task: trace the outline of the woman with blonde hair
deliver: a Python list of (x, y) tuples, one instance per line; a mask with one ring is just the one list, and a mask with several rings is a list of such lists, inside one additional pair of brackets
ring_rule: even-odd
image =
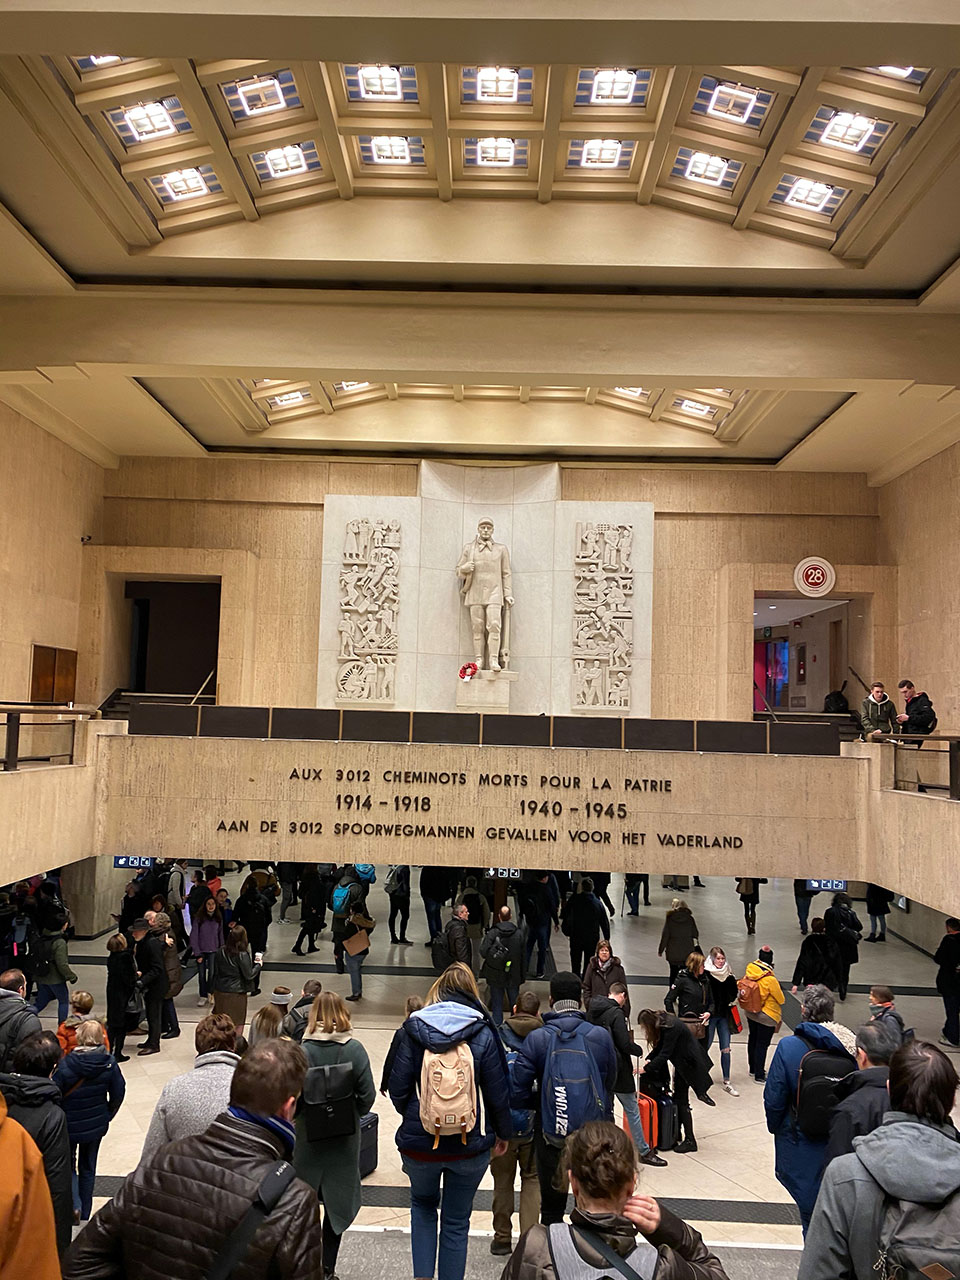
[(291, 991), (288, 987), (278, 986), (273, 989), (269, 1002), (256, 1013), (251, 1020), (248, 1043), (251, 1047), (260, 1040), (280, 1037), (282, 1021), (288, 1012), (291, 998)]
[(104, 1027), (96, 1020), (86, 1020), (76, 1028), (76, 1048), (59, 1063), (52, 1077), (61, 1090), (70, 1146), (75, 1221), (86, 1221), (91, 1215), (97, 1160), (100, 1144), (125, 1096), (125, 1082), (117, 1062), (104, 1046)]
[[(360, 1143), (360, 1118), (371, 1110), (376, 1094), (368, 1056), (362, 1044), (353, 1037), (350, 1014), (341, 996), (330, 991), (319, 994), (313, 1003), (301, 1044), (309, 1066), (296, 1121), (296, 1144), (292, 1161), (300, 1177), (316, 1189), (324, 1208), (322, 1227), (324, 1277), (333, 1278), (342, 1235), (354, 1221), (361, 1206), (359, 1165)], [(321, 1107), (313, 1100), (322, 1096), (329, 1105)]]
[[(430, 988), (425, 1007), (413, 1013), (403, 1024), (389, 1081), (390, 1100), (402, 1118), (395, 1140), (411, 1187), (411, 1239), (414, 1277), (461, 1280), (465, 1272), (469, 1223), (476, 1190), (489, 1165), (491, 1147), (496, 1155), (505, 1154), (513, 1129), (510, 1107), (510, 1089), (504, 1048), (481, 999), (470, 967), (458, 962), (445, 970)], [(437, 1072), (457, 1070), (466, 1082), (461, 1100), (463, 1108), (456, 1125), (441, 1119), (441, 1107), (433, 1097), (422, 1098), (419, 1093), (425, 1053), (430, 1053)]]

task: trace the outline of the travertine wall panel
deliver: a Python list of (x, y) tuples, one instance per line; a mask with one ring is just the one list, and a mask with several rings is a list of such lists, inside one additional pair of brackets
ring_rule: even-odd
[(0, 700), (24, 701), (30, 698), (32, 644), (78, 649), (78, 618), (82, 560), (85, 552), (80, 540), (82, 535), (100, 536), (102, 469), (0, 402)]

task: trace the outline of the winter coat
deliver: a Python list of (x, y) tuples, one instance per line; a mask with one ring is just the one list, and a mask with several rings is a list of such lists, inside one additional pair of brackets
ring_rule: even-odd
[[(585, 1010), (593, 1000), (607, 997), (611, 986), (615, 983), (626, 984), (626, 975), (621, 961), (617, 956), (612, 956), (606, 967), (602, 967), (595, 954), (588, 962), (582, 982), (582, 1003)], [(625, 1008), (626, 1017), (630, 1015), (629, 996)]]
[(43, 1029), (39, 1018), (18, 993), (0, 989), (0, 1071), (9, 1071), (12, 1067), (13, 1056), (18, 1045), (30, 1035), (39, 1032)]
[(106, 1001), (106, 1015), (107, 1025), (112, 1028), (123, 1029), (127, 1026), (127, 1004), (136, 989), (137, 981), (137, 967), (134, 953), (130, 950), (108, 953), (107, 960)]
[(539, 1107), (539, 1092), (543, 1084), (543, 1074), (547, 1059), (556, 1040), (550, 1029), (554, 1027), (561, 1032), (571, 1032), (584, 1025), (587, 1047), (591, 1050), (605, 1088), (605, 1119), (613, 1120), (613, 1097), (618, 1071), (617, 1053), (611, 1035), (606, 1027), (590, 1023), (580, 1010), (558, 1013), (550, 1010), (543, 1015), (543, 1028), (533, 1031), (524, 1039), (514, 1066), (512, 1100), (515, 1107)]
[(897, 711), (894, 702), (884, 693), (880, 701), (876, 701), (871, 694), (865, 697), (861, 705), (860, 721), (863, 734), (867, 736), (878, 731), (886, 733), (899, 732), (899, 726), (896, 720)]
[(934, 962), (939, 966), (936, 981), (936, 989), (942, 995), (960, 995), (960, 933), (948, 934), (944, 935), (934, 956)]
[(451, 873), (447, 868), (434, 866), (424, 866), (421, 870), (419, 880), (419, 892), (422, 897), (443, 904), (451, 897)]
[(2, 1074), (0, 1078), (0, 1093), (6, 1101), (8, 1117), (18, 1122), (34, 1140), (40, 1152), (53, 1204), (58, 1252), (62, 1254), (70, 1244), (72, 1233), (72, 1202), (70, 1145), (65, 1114), (62, 1106), (60, 1089), (51, 1079), (32, 1075)]
[(587, 1019), (593, 1025), (605, 1027), (610, 1033), (617, 1058), (617, 1071), (614, 1086), (614, 1093), (636, 1093), (633, 1058), (642, 1058), (643, 1054), (641, 1048), (631, 1040), (624, 1010), (614, 998), (602, 996), (591, 1001), (587, 1008)]
[(205, 911), (193, 920), (189, 939), (192, 952), (197, 957), (214, 954), (224, 944), (224, 932), (222, 923), (214, 917), (208, 917)]
[(157, 931), (162, 943), (162, 958), (166, 977), (165, 998), (173, 998), (182, 991), (183, 987), (182, 967), (179, 952), (172, 933), (162, 929)]
[(192, 1070), (168, 1080), (164, 1086), (153, 1113), (144, 1143), (141, 1160), (150, 1158), (159, 1146), (178, 1139), (202, 1133), (229, 1105), (232, 1079), (239, 1057), (230, 1051), (213, 1051), (197, 1056)]
[(730, 972), (722, 981), (707, 969), (705, 971), (710, 982), (710, 987), (713, 1010), (712, 1016), (717, 1017), (727, 1014), (731, 1006), (738, 1002), (738, 986), (736, 977)]
[[(640, 1239), (649, 1241), (658, 1254), (654, 1275), (656, 1280), (728, 1280), (720, 1260), (705, 1246), (699, 1233), (661, 1204), (661, 1221), (656, 1231)], [(525, 1233), (501, 1275), (501, 1280), (555, 1280), (555, 1271), (549, 1247), (549, 1228), (537, 1224)], [(617, 1215), (588, 1213), (575, 1208), (569, 1217), (572, 1224), (595, 1232), (622, 1257), (628, 1256), (638, 1244), (638, 1231), (627, 1219)], [(609, 1269), (609, 1264), (588, 1244), (578, 1241), (574, 1247), (586, 1263), (601, 1270)]]
[(878, 1239), (888, 1198), (935, 1205), (960, 1190), (960, 1141), (952, 1125), (941, 1127), (902, 1112), (890, 1111), (876, 1130), (857, 1141), (853, 1153), (835, 1158), (826, 1170), (799, 1266), (798, 1280), (877, 1280)]
[(60, 1090), (71, 1143), (90, 1142), (103, 1137), (122, 1103), (125, 1092), (125, 1082), (119, 1067), (113, 1057), (102, 1047), (79, 1048), (61, 1060), (53, 1074), (53, 1080)]
[[(778, 1026), (782, 1020), (782, 1009), (785, 999), (782, 990), (771, 966), (759, 961), (750, 961), (746, 968), (745, 976), (756, 981), (764, 1001), (760, 1014)], [(746, 1013), (747, 1017), (762, 1021), (762, 1017)]]
[(167, 986), (167, 977), (163, 954), (163, 941), (157, 934), (151, 931), (145, 934), (135, 945), (134, 951), (137, 967), (140, 971), (139, 984), (145, 994), (165, 994)]
[[(175, 1280), (204, 1280), (253, 1200), (264, 1177), (280, 1160), (290, 1158), (290, 1147), (278, 1133), (258, 1123), (223, 1114), (204, 1132), (152, 1151), (76, 1238), (64, 1261), (63, 1280), (115, 1280), (123, 1275), (143, 1280), (171, 1280), (171, 1249), (176, 1248)], [(322, 1280), (322, 1237), (316, 1191), (295, 1178), (255, 1234), (243, 1260), (234, 1268), (232, 1280)], [(185, 1196), (184, 1188), (196, 1189), (198, 1194)]]
[(561, 916), (562, 932), (569, 938), (572, 945), (590, 953), (594, 952), (601, 935), (609, 941), (610, 935), (609, 916), (596, 895), (579, 892), (569, 897), (564, 905)]
[(521, 1014), (507, 1014), (500, 1028), (500, 1036), (507, 1050), (519, 1051), (526, 1037), (534, 1030), (541, 1028), (544, 1024), (540, 1015)]
[(665, 1008), (683, 1017), (693, 1016), (698, 1018), (704, 1013), (714, 1014), (715, 1010), (711, 982), (705, 971), (699, 978), (691, 974), (684, 968), (679, 972), (664, 1001)]
[(899, 725), (899, 733), (906, 735), (925, 735), (932, 732), (937, 719), (933, 706), (926, 692), (919, 692), (905, 704), (905, 713), (909, 719)]
[[(815, 1203), (825, 1162), (827, 1139), (811, 1139), (796, 1126), (793, 1109), (797, 1095), (799, 1066), (804, 1056), (813, 1048), (828, 1050), (835, 1053), (845, 1053), (844, 1046), (832, 1031), (817, 1023), (800, 1022), (792, 1036), (786, 1037), (779, 1042), (768, 1070), (764, 1093), (764, 1106), (768, 1131), (775, 1135), (775, 1171), (777, 1179), (788, 1191), (803, 1214), (809, 1215)], [(851, 1068), (855, 1070), (855, 1060), (851, 1060)]]
[(838, 944), (835, 938), (826, 934), (811, 933), (803, 939), (792, 979), (793, 985), (801, 987), (817, 984), (822, 984), (832, 991), (838, 990), (841, 962), (841, 958)]
[(4, 1170), (0, 1183), (0, 1272), (11, 1280), (28, 1277), (32, 1280), (60, 1280), (54, 1212), (40, 1151), (26, 1129), (8, 1114), (6, 1102), (0, 1092), (0, 1169)]
[(470, 939), (480, 939), (490, 926), (490, 910), (487, 900), (477, 887), (468, 887), (457, 896), (454, 903), (455, 907), (464, 904), (468, 907), (469, 916), (466, 926), (467, 932)]
[(521, 906), (523, 917), (531, 929), (541, 928), (553, 922), (558, 922), (559, 893), (555, 879), (551, 875), (545, 883), (539, 879), (523, 884)]
[[(81, 1023), (88, 1020), (96, 1020), (92, 1014), (88, 1015), (70, 1014), (58, 1027), (56, 1035), (64, 1056), (70, 1053), (76, 1048), (77, 1030)], [(104, 1026), (104, 1047), (110, 1052), (109, 1037)]]
[(660, 1037), (656, 1046), (649, 1049), (646, 1063), (640, 1081), (640, 1090), (646, 1093), (645, 1084), (650, 1083), (656, 1091), (669, 1086), (668, 1064), (673, 1065), (675, 1071), (697, 1095), (706, 1093), (712, 1083), (710, 1075), (711, 1062), (687, 1026), (672, 1013), (658, 1014), (660, 1021)]
[(300, 1177), (317, 1190), (334, 1231), (340, 1235), (353, 1223), (361, 1206), (361, 1190), (359, 1168), (360, 1136), (360, 1118), (372, 1109), (376, 1095), (369, 1059), (365, 1047), (348, 1033), (328, 1036), (321, 1031), (304, 1037), (302, 1047), (310, 1067), (329, 1065), (337, 1061), (352, 1063), (354, 1092), (357, 1123), (353, 1134), (311, 1142), (306, 1135), (306, 1120), (302, 1110), (296, 1119), (297, 1138), (293, 1162)]
[(757, 905), (760, 899), (760, 885), (768, 882), (766, 878), (746, 877), (740, 877), (737, 881), (736, 891), (740, 897), (742, 902), (747, 902)]
[(461, 962), (470, 967), (472, 960), (472, 948), (467, 926), (465, 922), (454, 916), (447, 923), (444, 930), (447, 948), (451, 957), (451, 962)]
[(440, 1136), (437, 1152), (452, 1159), (472, 1157), (489, 1150), (497, 1137), (508, 1141), (514, 1133), (510, 1109), (510, 1087), (503, 1045), (485, 1009), (464, 994), (426, 1007), (407, 1018), (401, 1029), (404, 1033), (398, 1045), (388, 1087), (392, 1103), (402, 1118), (395, 1139), (400, 1152), (429, 1153), (434, 1151), (434, 1137), (424, 1130), (420, 1117), (419, 1087), (424, 1051), (441, 1052), (465, 1041), (473, 1055), (474, 1075), (478, 1096), (477, 1121), (464, 1146), (459, 1134)]
[(406, 864), (395, 864), (397, 873), (396, 880), (394, 887), (388, 890), (388, 896), (392, 899), (410, 898), (411, 894), (411, 879), (410, 866)]
[(896, 1038), (898, 1045), (903, 1043), (905, 1036), (905, 1025), (901, 1016), (894, 1006), (881, 1006), (881, 1011), (871, 1016), (870, 1021), (880, 1023)]
[[(367, 892), (367, 886), (361, 882), (353, 866), (348, 866), (330, 893), (330, 905), (332, 913), (332, 936), (335, 941), (342, 941), (356, 931), (350, 919), (353, 914), (365, 908)], [(333, 897), (336, 887), (347, 886), (348, 894), (346, 904), (338, 912), (333, 906)]]
[(228, 994), (251, 994), (255, 987), (261, 970), (261, 965), (253, 962), (250, 952), (247, 948), (237, 952), (230, 952), (223, 946), (215, 955), (212, 964), (212, 973), (209, 983), (210, 990), (214, 992), (219, 991)]
[(857, 933), (862, 933), (862, 924), (853, 909), (843, 904), (826, 909), (824, 916), (826, 934), (837, 942), (842, 960), (849, 965), (857, 963), (859, 958)]
[(658, 949), (658, 955), (665, 955), (669, 965), (683, 966), (689, 954), (697, 948), (699, 934), (695, 919), (688, 907), (682, 907), (667, 912)]
[(313, 997), (302, 997), (283, 1018), (281, 1025), (281, 1034), (286, 1037), (299, 1043), (302, 1041), (313, 1002)]
[(890, 1108), (888, 1088), (889, 1070), (888, 1066), (876, 1066), (853, 1072), (838, 1083), (835, 1090), (837, 1101), (830, 1118), (830, 1131), (824, 1162), (825, 1166), (838, 1156), (852, 1153), (854, 1149), (853, 1138), (873, 1132), (879, 1125)]
[(875, 884), (868, 883), (866, 893), (866, 909), (868, 914), (874, 916), (884, 916), (890, 913), (890, 904), (894, 898), (893, 892)]
[(77, 982), (77, 976), (69, 965), (66, 940), (61, 929), (58, 927), (53, 929), (43, 929), (40, 935), (40, 948), (34, 972), (35, 982), (51, 985)]
[[(516, 989), (525, 978), (525, 947), (523, 934), (512, 920), (508, 921), (500, 920), (486, 934), (480, 944), (480, 955), (484, 961), (479, 974), (493, 987)], [(495, 964), (490, 958), (493, 947), (498, 938), (508, 949), (509, 953), (506, 964)]]
[(252, 951), (259, 952), (265, 950), (272, 913), (270, 903), (259, 890), (253, 890), (239, 895), (233, 907), (233, 923), (241, 926), (246, 930)]

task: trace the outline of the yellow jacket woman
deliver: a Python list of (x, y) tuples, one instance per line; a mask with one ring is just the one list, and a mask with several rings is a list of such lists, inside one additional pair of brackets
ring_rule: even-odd
[(740, 990), (740, 1002), (748, 1023), (748, 1070), (758, 1083), (766, 1080), (765, 1062), (769, 1046), (782, 1021), (782, 1008), (785, 998), (774, 972), (772, 951), (768, 948), (762, 948), (756, 961), (752, 961), (747, 965), (745, 979), (754, 984), (762, 1002), (759, 1009), (749, 1009), (748, 1003), (756, 1004), (756, 997), (745, 999), (742, 984)]

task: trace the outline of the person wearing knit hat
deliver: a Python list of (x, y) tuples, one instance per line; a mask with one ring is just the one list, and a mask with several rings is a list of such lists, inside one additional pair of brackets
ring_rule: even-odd
[(274, 987), (268, 1002), (252, 1017), (248, 1039), (250, 1047), (261, 1040), (275, 1038), (282, 1034), (282, 1023), (289, 1009), (292, 996), (289, 988), (282, 986)]

